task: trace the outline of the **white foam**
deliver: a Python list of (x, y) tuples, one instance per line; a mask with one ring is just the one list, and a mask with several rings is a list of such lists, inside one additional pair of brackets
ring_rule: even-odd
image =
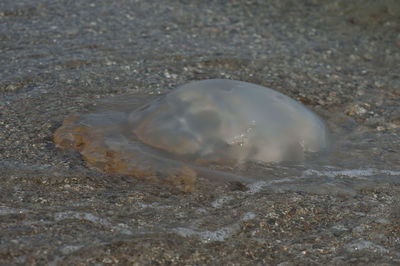
[(232, 200), (234, 198), (230, 196), (224, 196), (220, 198), (219, 198), (210, 204), (214, 208), (219, 208), (223, 207), (224, 204)]
[(23, 209), (17, 209), (4, 206), (0, 206), (0, 215), (16, 214), (20, 214), (24, 213), (29, 212), (29, 210)]
[(247, 185), (248, 190), (244, 193), (249, 194), (254, 194), (260, 192), (264, 187), (269, 186), (273, 184), (278, 184), (283, 183), (296, 181), (304, 177), (302, 176), (300, 177), (291, 177), (283, 178), (266, 182), (267, 181), (261, 181), (249, 184), (250, 185)]
[(135, 205), (137, 207), (140, 209), (152, 208), (155, 209), (162, 209), (173, 208), (172, 206), (166, 205), (160, 205), (160, 204), (156, 202), (149, 204), (138, 202), (136, 202)]
[(215, 231), (211, 231), (207, 230), (203, 231), (199, 231), (194, 229), (189, 228), (179, 227), (172, 230), (181, 236), (186, 237), (196, 236), (197, 237), (203, 242), (214, 242), (218, 241), (222, 242), (223, 241), (232, 234), (239, 229), (237, 224), (233, 224), (235, 225), (223, 227)]
[(240, 222), (247, 221), (255, 218), (257, 216), (252, 212), (246, 212), (239, 222), (226, 226), (222, 227), (214, 231), (207, 230), (203, 230), (196, 228), (192, 228), (178, 227), (173, 229), (174, 232), (183, 237), (190, 237), (194, 236), (199, 238), (201, 241), (206, 243), (219, 241), (220, 242), (224, 241), (227, 238), (233, 235), (240, 230)]
[(86, 220), (91, 222), (95, 224), (98, 224), (105, 227), (117, 232), (127, 235), (131, 235), (133, 234), (131, 230), (129, 230), (127, 225), (122, 223), (120, 223), (116, 225), (114, 225), (107, 220), (109, 219), (99, 217), (94, 215), (90, 213), (77, 212), (71, 211), (67, 211), (65, 212), (60, 212), (55, 214), (54, 216), (56, 221), (58, 221), (68, 219), (73, 219)]
[(243, 216), (242, 221), (248, 221), (253, 219), (257, 216), (252, 212), (248, 212)]
[(360, 239), (356, 241), (347, 245), (346, 246), (347, 250), (351, 252), (360, 251), (365, 251), (363, 250), (369, 251), (383, 253), (389, 252), (387, 249), (379, 245), (374, 244), (373, 242), (362, 239)]
[(366, 168), (368, 169), (355, 169), (333, 170), (325, 170), (321, 171), (312, 169), (309, 169), (303, 172), (303, 176), (310, 176), (314, 175), (323, 176), (334, 178), (335, 177), (344, 176), (363, 179), (367, 177), (378, 175), (396, 176), (400, 176), (400, 171), (385, 170), (370, 168)]
[(75, 251), (80, 249), (81, 248), (85, 246), (83, 245), (68, 245), (61, 248), (61, 252), (65, 255), (69, 254)]
[(263, 187), (267, 186), (268, 184), (267, 182), (263, 181), (258, 181), (260, 182), (256, 182), (248, 185), (248, 190), (245, 192), (248, 194), (253, 194), (257, 193), (263, 189)]

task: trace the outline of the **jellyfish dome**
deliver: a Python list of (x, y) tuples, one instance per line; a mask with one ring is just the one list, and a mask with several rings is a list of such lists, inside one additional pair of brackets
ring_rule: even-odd
[(220, 79), (212, 79), (192, 82), (182, 86), (144, 108), (132, 112), (129, 117), (133, 132), (141, 141), (151, 146), (173, 153), (196, 159), (213, 160), (232, 160), (243, 161), (254, 160), (266, 162), (276, 162), (302, 159), (305, 152), (317, 152), (326, 149), (328, 145), (328, 139), (327, 129), (323, 121), (303, 105), (280, 93), (268, 88), (245, 82)]

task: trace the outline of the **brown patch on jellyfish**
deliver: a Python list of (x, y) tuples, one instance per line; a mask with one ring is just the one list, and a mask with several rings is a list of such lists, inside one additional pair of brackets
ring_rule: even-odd
[(80, 116), (68, 116), (64, 121), (61, 127), (57, 129), (53, 137), (53, 141), (57, 144), (57, 146), (63, 149), (67, 149), (71, 148), (80, 151), (85, 143), (85, 139), (88, 135), (88, 131), (91, 130), (87, 127), (81, 126), (77, 126), (76, 122), (80, 120)]
[[(194, 190), (197, 177), (195, 170), (189, 167), (185, 166), (178, 168), (170, 168), (166, 167), (160, 171), (160, 169), (155, 169), (155, 164), (147, 163), (139, 153), (138, 151), (126, 149), (122, 147), (114, 147), (111, 145), (107, 145), (107, 134), (90, 126), (86, 125), (88, 117), (82, 116), (70, 116), (65, 119), (61, 127), (55, 131), (53, 139), (57, 147), (63, 149), (72, 149), (80, 152), (88, 167), (97, 169), (110, 174), (116, 174), (130, 176), (142, 180), (163, 184), (168, 184), (173, 186), (184, 192), (189, 192)], [(119, 126), (117, 123), (114, 126), (117, 130)]]

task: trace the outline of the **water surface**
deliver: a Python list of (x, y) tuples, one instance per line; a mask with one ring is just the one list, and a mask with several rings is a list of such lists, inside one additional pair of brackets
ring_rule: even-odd
[[(363, 1), (362, 8), (358, 1), (254, 1), (225, 3), (189, 1), (92, 1), (4, 1), (0, 6), (0, 63), (0, 150), (0, 262), (8, 264), (123, 263), (254, 264), (277, 264), (286, 262), (295, 264), (348, 263), (369, 264), (400, 263), (398, 244), (400, 240), (399, 177), (400, 124), (399, 101), (400, 78), (397, 72), (400, 60), (398, 1)], [(246, 186), (235, 182), (218, 187), (204, 178), (193, 193), (183, 193), (172, 188), (99, 172), (88, 168), (78, 153), (58, 150), (51, 140), (54, 132), (71, 113), (91, 113), (102, 102), (134, 94), (133, 104), (140, 103), (152, 96), (163, 94), (190, 80), (225, 78), (246, 81), (272, 88), (300, 101), (326, 121), (335, 143), (331, 153), (306, 163), (259, 164), (252, 163), (228, 170), (233, 173), (262, 175), (264, 179)]]

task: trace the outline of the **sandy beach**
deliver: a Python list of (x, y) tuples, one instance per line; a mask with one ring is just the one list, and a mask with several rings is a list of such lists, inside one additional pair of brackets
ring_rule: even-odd
[[(198, 264), (217, 265), (400, 265), (400, 3), (395, 0), (373, 1), (338, 0), (266, 1), (144, 1), (138, 0), (98, 1), (2, 0), (0, 7), (0, 265), (99, 265)], [(244, 176), (254, 173), (266, 177), (248, 184), (234, 182), (216, 183), (203, 172), (194, 191), (185, 193), (175, 187), (109, 174), (89, 168), (78, 152), (58, 149), (53, 141), (54, 133), (71, 114), (90, 113), (122, 98), (130, 97), (136, 106), (190, 81), (215, 78), (241, 80), (274, 89), (300, 102), (324, 119), (332, 135), (333, 145), (331, 152), (318, 160), (302, 164), (247, 164), (245, 169), (232, 169), (234, 173)]]

